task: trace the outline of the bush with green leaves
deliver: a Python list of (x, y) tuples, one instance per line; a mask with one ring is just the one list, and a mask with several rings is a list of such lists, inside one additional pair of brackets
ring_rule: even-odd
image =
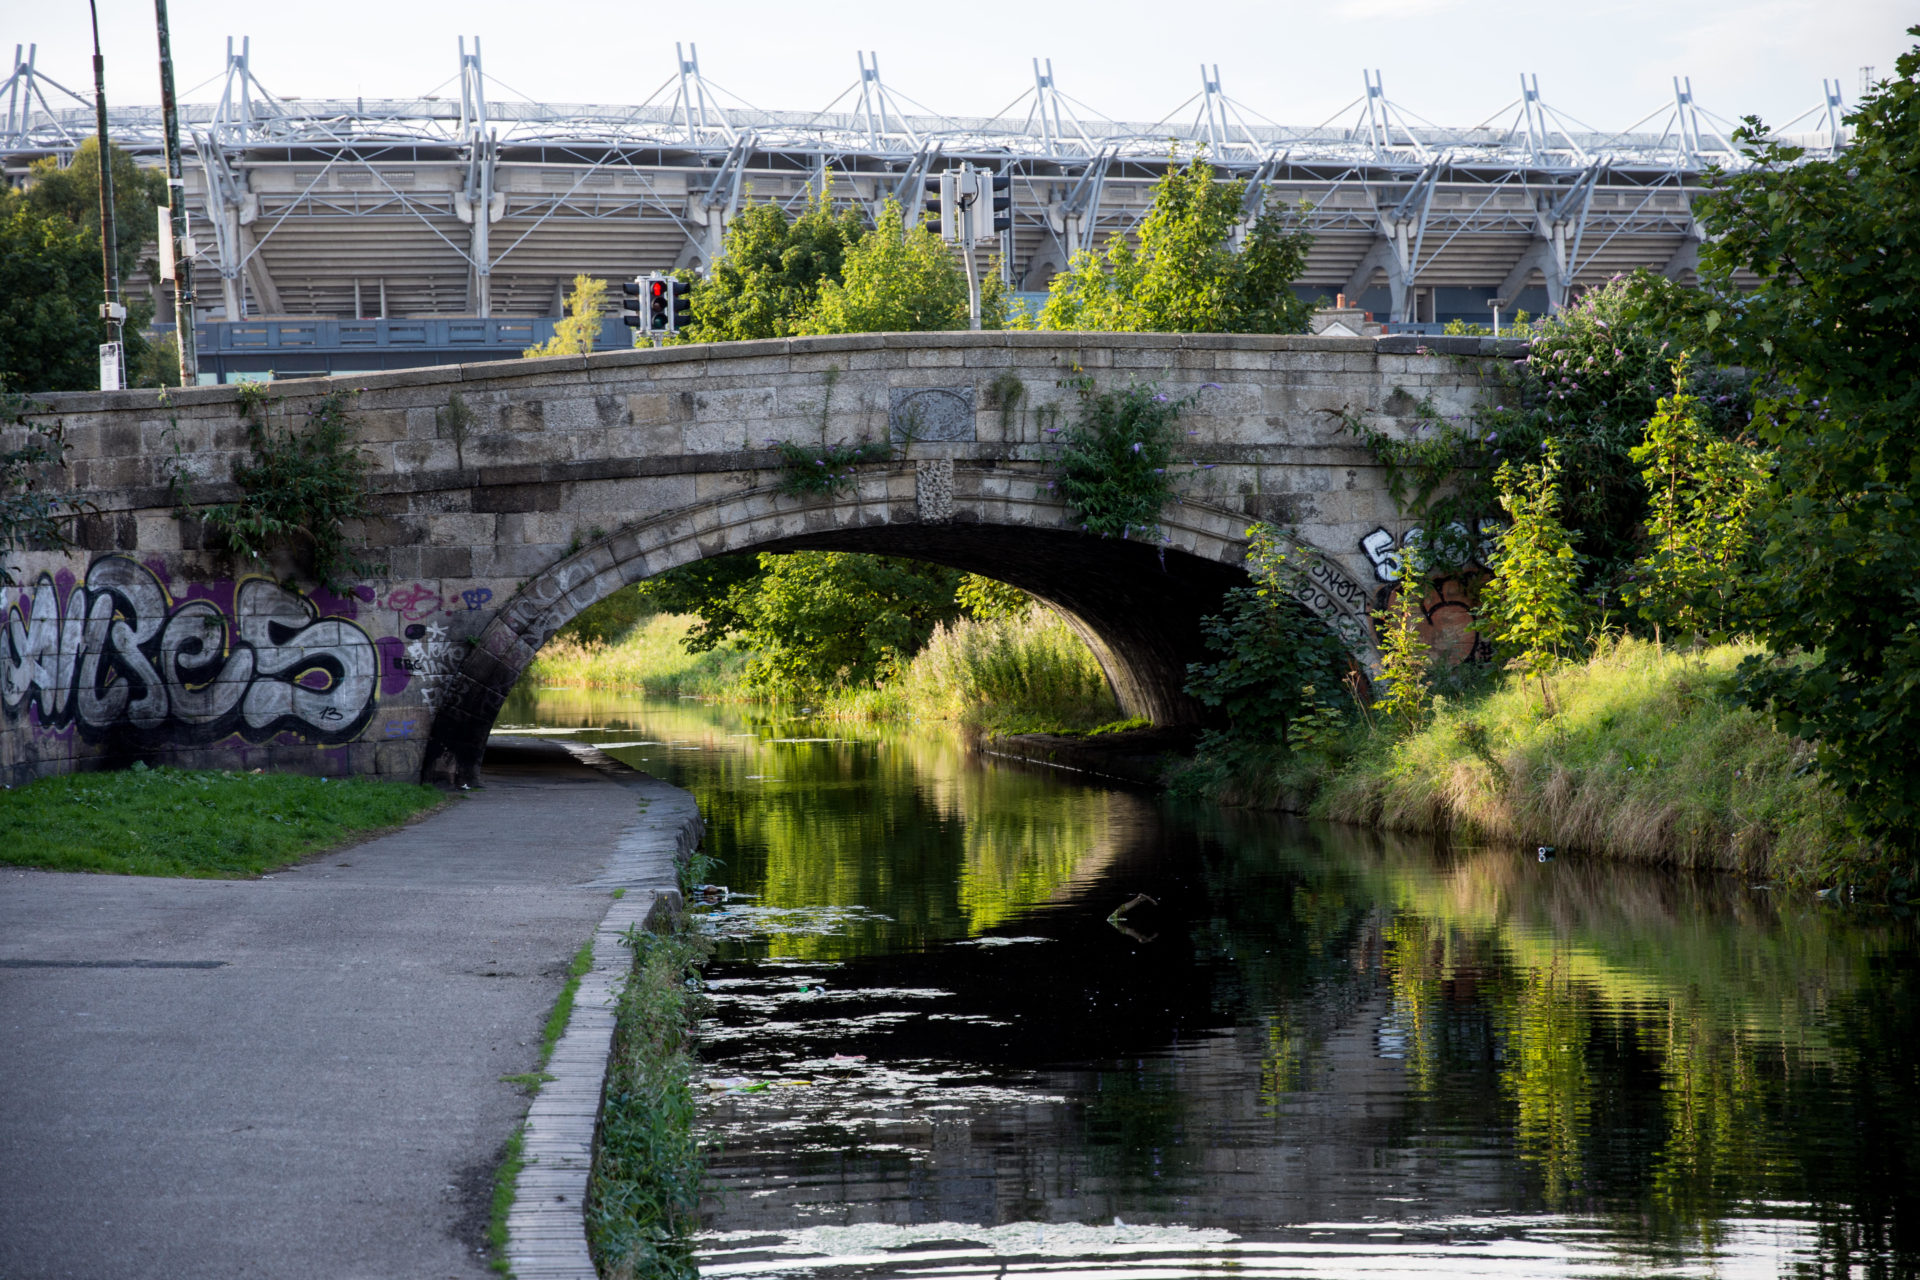
[(1631, 452), (1650, 494), (1644, 528), (1649, 546), (1629, 573), (1621, 594), (1656, 632), (1722, 643), (1750, 629), (1754, 621), (1752, 581), (1758, 569), (1757, 508), (1767, 480), (1768, 455), (1749, 441), (1731, 439), (1706, 427), (1697, 395), (1688, 392), (1684, 361), (1676, 363), (1675, 392), (1661, 401), (1641, 444)]
[(1580, 563), (1572, 544), (1576, 536), (1559, 518), (1562, 468), (1556, 441), (1544, 442), (1538, 462), (1527, 464), (1504, 462), (1494, 477), (1501, 502), (1511, 521), (1493, 557), (1493, 577), (1482, 587), (1477, 618), (1480, 632), (1523, 674), (1534, 674), (1543, 677), (1571, 655), (1582, 635), (1583, 603), (1579, 590)]
[(1081, 404), (1072, 426), (1045, 428), (1054, 441), (1054, 479), (1048, 484), (1067, 505), (1083, 531), (1097, 536), (1156, 540), (1161, 537), (1159, 513), (1174, 495), (1175, 452), (1182, 439), (1176, 423), (1186, 403), (1147, 383), (1101, 391), (1089, 376), (1073, 382)]
[[(1473, 440), (1462, 452), (1469, 488), (1478, 477), (1477, 501), (1485, 514), (1493, 514), (1492, 472), (1504, 461), (1536, 458), (1543, 443), (1553, 440), (1560, 459), (1566, 519), (1579, 532), (1575, 546), (1585, 565), (1584, 583), (1608, 594), (1640, 552), (1641, 526), (1648, 495), (1641, 467), (1632, 456), (1663, 397), (1673, 390), (1673, 363), (1705, 342), (1707, 298), (1698, 291), (1643, 270), (1617, 278), (1526, 330), (1527, 353), (1521, 361), (1495, 366), (1499, 377), (1488, 404), (1473, 415)], [(1739, 369), (1699, 359), (1687, 362), (1686, 381), (1702, 430), (1731, 439), (1744, 432), (1752, 407), (1751, 378)]]
[(1111, 237), (1101, 252), (1083, 251), (1053, 281), (1038, 323), (1041, 329), (1076, 331), (1302, 333), (1313, 310), (1291, 287), (1304, 268), (1311, 239), (1285, 211), (1260, 210), (1237, 248), (1234, 235), (1247, 221), (1245, 180), (1221, 182), (1202, 153), (1183, 166), (1172, 164), (1153, 189), (1151, 207), (1139, 227), (1137, 248), (1122, 234)]
[(1243, 745), (1289, 745), (1298, 727), (1317, 740), (1327, 729), (1348, 720), (1352, 703), (1347, 691), (1353, 667), (1351, 652), (1337, 634), (1298, 602), (1311, 552), (1300, 551), (1287, 531), (1260, 522), (1249, 529), (1248, 567), (1255, 584), (1226, 591), (1221, 613), (1201, 618), (1203, 638), (1218, 659), (1188, 666), (1187, 692), (1207, 707), (1223, 711), (1231, 737)]
[(1389, 605), (1373, 614), (1381, 661), (1381, 674), (1374, 683), (1378, 695), (1375, 704), (1378, 711), (1409, 730), (1417, 730), (1426, 720), (1432, 704), (1432, 649), (1419, 630), (1424, 617), (1421, 605), (1428, 578), (1420, 554), (1411, 550), (1403, 554), (1402, 573)]
[(1259, 587), (1239, 587), (1224, 593), (1221, 613), (1201, 618), (1201, 631), (1208, 649), (1219, 656), (1212, 661), (1189, 665), (1186, 691), (1205, 706), (1223, 711), (1232, 735), (1244, 741), (1283, 745), (1294, 721), (1323, 707), (1341, 708), (1348, 700), (1344, 688), (1351, 661), (1341, 642), (1324, 624), (1291, 599), (1273, 597)]
[(284, 408), (277, 423), (264, 384), (244, 384), (239, 405), (246, 418), (251, 457), (234, 465), (232, 477), (243, 493), (241, 500), (200, 508), (197, 513), (209, 532), (231, 553), (262, 560), (279, 547), (304, 556), (307, 570), (318, 583), (336, 591), (370, 567), (348, 547), (345, 522), (370, 514), (365, 483), (366, 461), (353, 445), (352, 390), (335, 390), (317, 398), (298, 424)]

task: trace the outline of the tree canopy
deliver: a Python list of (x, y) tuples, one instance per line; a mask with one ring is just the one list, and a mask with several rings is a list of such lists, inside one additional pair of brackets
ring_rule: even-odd
[[(156, 239), (156, 209), (167, 205), (165, 172), (140, 166), (130, 154), (117, 147), (110, 147), (119, 271), (123, 283), (140, 270), (143, 250)], [(25, 192), (29, 204), (42, 214), (58, 214), (93, 234), (97, 246), (101, 230), (99, 191), (99, 151), (97, 138), (87, 138), (78, 145), (70, 163), (63, 169), (52, 156), (35, 161), (29, 171)]]
[(1038, 324), (1042, 329), (1104, 331), (1304, 333), (1313, 307), (1291, 289), (1304, 265), (1312, 237), (1295, 228), (1285, 211), (1262, 210), (1237, 248), (1233, 237), (1245, 218), (1246, 181), (1219, 182), (1203, 154), (1181, 167), (1171, 166), (1154, 188), (1152, 206), (1140, 227), (1137, 250), (1122, 234), (1111, 237), (1102, 252), (1082, 251), (1053, 282)]
[[(1747, 694), (1772, 710), (1785, 729), (1821, 742), (1821, 764), (1852, 798), (1867, 826), (1898, 849), (1920, 848), (1920, 432), (1920, 345), (1914, 342), (1913, 317), (1920, 309), (1920, 46), (1898, 57), (1895, 76), (1877, 85), (1847, 117), (1854, 136), (1844, 152), (1818, 159), (1775, 140), (1753, 119), (1740, 133), (1756, 163), (1725, 179), (1720, 193), (1703, 203), (1702, 275), (1721, 300), (1705, 319), (1721, 358), (1746, 364), (1760, 375), (1755, 427), (1771, 449), (1773, 471), (1762, 506), (1764, 638), (1779, 660), (1749, 664)], [(1733, 284), (1741, 269), (1759, 277), (1759, 288), (1742, 295)]]
[(839, 280), (847, 251), (866, 235), (867, 228), (857, 209), (834, 210), (823, 194), (793, 218), (775, 201), (749, 202), (728, 225), (721, 253), (689, 295), (693, 322), (682, 334), (690, 342), (740, 341), (791, 336), (803, 332), (827, 282)]
[[(97, 309), (104, 298), (98, 186), (99, 158), (97, 142), (89, 138), (79, 146), (71, 164), (63, 169), (50, 157), (33, 163), (25, 189), (0, 191), (0, 383), (17, 391), (83, 390), (98, 387), (98, 346), (108, 335)], [(140, 269), (142, 248), (154, 238), (158, 197), (165, 192), (164, 175), (140, 168), (126, 152), (111, 148), (121, 284)], [(124, 332), (128, 372), (153, 371), (144, 330), (153, 318), (150, 302), (132, 299)]]

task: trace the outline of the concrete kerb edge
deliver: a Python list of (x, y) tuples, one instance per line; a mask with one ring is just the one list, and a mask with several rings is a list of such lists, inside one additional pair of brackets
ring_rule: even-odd
[[(612, 903), (592, 936), (592, 961), (576, 992), (570, 1022), (545, 1067), (550, 1076), (530, 1107), (523, 1127), (522, 1160), (508, 1217), (506, 1255), (510, 1273), (524, 1280), (598, 1280), (587, 1241), (584, 1207), (600, 1108), (611, 1059), (616, 1005), (621, 985), (632, 968), (632, 954), (623, 941), (630, 928), (657, 930), (679, 915), (683, 905), (674, 872), (701, 842), (705, 828), (691, 794), (628, 767), (586, 744), (562, 743), (577, 760), (627, 786), (652, 793), (645, 813), (622, 837), (604, 871), (588, 887), (627, 890)], [(667, 882), (659, 879), (660, 854), (671, 840)]]

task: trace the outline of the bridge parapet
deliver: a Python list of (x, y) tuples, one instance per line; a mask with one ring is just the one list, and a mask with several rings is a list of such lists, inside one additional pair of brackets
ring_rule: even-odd
[[(833, 547), (917, 555), (1011, 580), (1056, 604), (1095, 646), (1128, 707), (1171, 720), (1194, 715), (1179, 688), (1185, 663), (1198, 656), (1196, 618), (1237, 576), (1245, 525), (1258, 518), (1289, 526), (1322, 554), (1320, 609), (1365, 653), (1367, 604), (1381, 586), (1379, 538), (1405, 532), (1376, 461), (1340, 428), (1345, 413), (1399, 434), (1471, 408), (1481, 393), (1481, 360), (1505, 351), (1481, 340), (1023, 333), (938, 333), (807, 338), (443, 367), (274, 385), (269, 413), (296, 423), (320, 394), (350, 389), (374, 516), (349, 531), (377, 568), (339, 593), (297, 588), (291, 558), (249, 567), (208, 546), (196, 520), (179, 518), (170, 482), (182, 478), (192, 503), (237, 500), (231, 469), (250, 454), (236, 389), (44, 396), (72, 444), (65, 481), (91, 504), (73, 553), (13, 555), (21, 586), (0, 592), (0, 778), (134, 760), (418, 776), (431, 755), (454, 777), (471, 777), (499, 699), (554, 628), (616, 587), (700, 557), (740, 550)], [(1194, 461), (1159, 547), (1086, 538), (1047, 488), (1050, 428), (1073, 420), (1078, 378), (1104, 387), (1145, 380), (1193, 401), (1182, 417)], [(894, 442), (891, 461), (863, 465), (847, 492), (806, 498), (782, 494), (781, 441), (813, 446), (863, 439)]]

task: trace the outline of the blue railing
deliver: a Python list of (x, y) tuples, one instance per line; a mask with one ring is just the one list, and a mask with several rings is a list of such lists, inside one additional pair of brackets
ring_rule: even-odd
[[(206, 322), (195, 327), (202, 354), (225, 353), (396, 351), (473, 351), (478, 359), (505, 352), (517, 355), (524, 348), (551, 339), (557, 320), (550, 318), (506, 317), (436, 317), (372, 319), (344, 319), (329, 317), (292, 317)], [(631, 346), (631, 333), (616, 315), (604, 321), (597, 345), (606, 348)]]

